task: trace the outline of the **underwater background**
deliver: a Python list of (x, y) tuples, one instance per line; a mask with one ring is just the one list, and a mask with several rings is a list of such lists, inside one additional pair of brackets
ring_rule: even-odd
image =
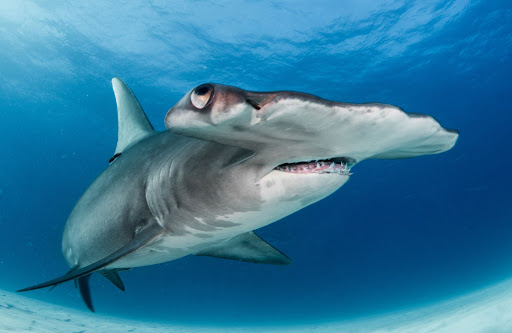
[[(292, 266), (268, 266), (202, 257), (187, 257), (168, 263), (121, 272), (127, 291), (122, 293), (96, 273), (90, 283), (97, 313), (131, 320), (208, 325), (294, 325), (356, 318), (421, 307), (470, 293), (512, 277), (512, 175), (512, 108), (510, 103), (512, 64), (512, 4), (508, 1), (411, 1), (389, 0), (314, 1), (157, 1), (16, 1), (0, 0), (0, 289), (12, 291), (57, 277), (68, 270), (61, 253), (61, 235), (69, 213), (84, 190), (107, 165), (118, 139), (116, 106), (110, 80), (117, 75), (131, 87), (156, 130), (165, 130), (163, 116), (187, 91), (204, 82), (214, 82), (256, 91), (295, 90), (342, 102), (380, 102), (396, 105), (409, 112), (430, 114), (444, 126), (461, 131), (456, 147), (446, 153), (405, 160), (369, 160), (355, 166), (350, 181), (333, 195), (261, 230), (257, 233), (293, 259)], [(53, 289), (30, 292), (22, 296), (87, 311), (72, 282)]]

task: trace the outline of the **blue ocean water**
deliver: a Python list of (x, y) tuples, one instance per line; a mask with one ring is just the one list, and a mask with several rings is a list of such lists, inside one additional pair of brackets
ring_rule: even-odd
[[(60, 251), (61, 232), (72, 207), (92, 180), (105, 168), (114, 151), (117, 137), (116, 105), (109, 80), (115, 76), (123, 78), (135, 93), (156, 129), (164, 130), (163, 115), (191, 88), (206, 81), (232, 85), (251, 90), (298, 90), (341, 102), (381, 102), (397, 105), (407, 111), (432, 115), (446, 127), (460, 130), (460, 138), (454, 149), (443, 154), (404, 160), (371, 160), (357, 165), (349, 182), (330, 197), (258, 231), (261, 236), (291, 257), (295, 263), (285, 267), (264, 266), (195, 256), (121, 273), (128, 290), (123, 293), (98, 276), (90, 279), (97, 312), (134, 319), (183, 323), (219, 323), (291, 324), (349, 318), (416, 307), (467, 293), (512, 276), (512, 229), (510, 210), (512, 180), (510, 166), (512, 109), (510, 103), (512, 66), (512, 6), (507, 1), (318, 1), (313, 7), (310, 1), (173, 1), (107, 3), (100, 1), (36, 1), (0, 2), (0, 224), (2, 231), (0, 246), (0, 289), (15, 290), (61, 275), (67, 268)], [(52, 290), (35, 291), (24, 295), (77, 308), (85, 308), (72, 282)]]

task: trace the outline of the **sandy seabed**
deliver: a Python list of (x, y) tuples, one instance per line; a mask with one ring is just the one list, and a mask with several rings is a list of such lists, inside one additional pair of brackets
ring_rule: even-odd
[(347, 321), (317, 323), (300, 326), (191, 326), (184, 326), (153, 322), (129, 320), (104, 316), (31, 299), (11, 292), (0, 290), (0, 332), (30, 332), (101, 333), (132, 332), (136, 333), (157, 332), (179, 333), (192, 332), (311, 332), (319, 333), (328, 332), (361, 332), (383, 333), (387, 332), (436, 333), (501, 333), (512, 332), (512, 278), (490, 287), (447, 301), (426, 307)]

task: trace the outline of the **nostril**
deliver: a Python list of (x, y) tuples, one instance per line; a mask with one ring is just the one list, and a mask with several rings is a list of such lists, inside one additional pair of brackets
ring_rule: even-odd
[(260, 110), (261, 108), (261, 106), (259, 104), (252, 100), (248, 99), (246, 99), (246, 102), (251, 105), (251, 106), (257, 110)]

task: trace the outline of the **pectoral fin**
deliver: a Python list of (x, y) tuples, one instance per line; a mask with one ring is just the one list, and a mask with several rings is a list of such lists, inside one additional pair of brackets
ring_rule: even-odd
[(73, 269), (66, 274), (62, 276), (52, 280), (36, 285), (19, 290), (17, 292), (21, 292), (49, 287), (69, 281), (81, 278), (101, 269), (146, 245), (162, 235), (164, 231), (159, 225), (154, 224), (141, 231), (130, 242), (113, 253), (100, 260), (85, 267)]
[(259, 237), (253, 232), (247, 232), (249, 233), (242, 234), (222, 243), (196, 253), (197, 256), (209, 256), (213, 257), (243, 261), (247, 262), (280, 265), (287, 265), (292, 262), (290, 258)]

